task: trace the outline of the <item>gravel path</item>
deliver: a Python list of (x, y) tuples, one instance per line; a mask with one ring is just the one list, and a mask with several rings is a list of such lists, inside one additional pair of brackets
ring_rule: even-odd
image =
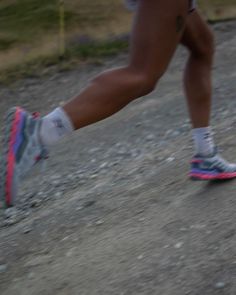
[[(49, 159), (47, 169), (42, 175), (38, 169), (23, 183), (16, 208), (0, 212), (0, 295), (7, 295), (61, 295), (85, 295), (100, 294), (129, 295), (133, 294), (196, 295), (236, 294), (236, 245), (235, 230), (236, 214), (235, 181), (221, 183), (191, 182), (187, 177), (189, 160), (192, 154), (191, 131), (181, 87), (181, 78), (186, 52), (180, 48), (166, 75), (152, 94), (129, 105), (126, 109), (109, 119), (82, 130), (57, 147)], [(236, 21), (214, 25), (217, 42), (216, 63), (214, 69), (214, 108), (212, 121), (216, 131), (215, 137), (220, 149), (229, 160), (235, 159), (236, 91)], [(102, 70), (125, 63), (127, 55), (121, 55), (113, 59), (104, 60), (103, 66), (84, 65), (74, 71), (56, 74), (48, 78), (19, 81), (10, 87), (0, 87), (0, 118), (13, 105), (20, 105), (31, 111), (39, 110), (43, 114), (77, 93), (84, 87), (90, 78)]]

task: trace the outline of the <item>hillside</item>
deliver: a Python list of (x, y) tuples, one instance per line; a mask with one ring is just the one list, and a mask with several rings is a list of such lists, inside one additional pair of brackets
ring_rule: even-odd
[[(120, 46), (125, 47), (120, 42), (120, 36), (125, 36), (129, 30), (131, 19), (131, 14), (126, 11), (123, 4), (123, 0), (96, 0), (92, 1), (82, 0), (75, 1), (71, 0), (64, 1), (65, 38), (60, 37), (60, 9), (59, 0), (0, 0), (0, 81), (10, 73), (1, 71), (12, 68), (14, 73), (18, 71), (20, 75), (29, 72), (35, 74), (42, 63), (42, 66), (58, 63), (58, 57), (61, 53), (61, 49), (64, 43), (69, 51), (70, 60), (74, 58), (79, 59), (85, 55), (86, 57), (96, 55), (96, 48), (90, 52), (86, 46), (92, 40), (106, 40), (102, 49), (104, 53), (116, 52), (115, 47)], [(212, 20), (225, 19), (236, 16), (236, 9), (235, 0), (209, 0), (207, 1), (200, 1), (201, 8), (206, 17)], [(112, 40), (112, 44), (106, 44), (107, 39)], [(21, 64), (26, 65), (23, 69), (18, 69)], [(77, 48), (82, 46), (82, 52)], [(118, 44), (116, 41), (116, 36), (118, 36)], [(69, 49), (76, 47), (76, 50)], [(32, 70), (32, 63), (34, 66)]]
[[(188, 179), (189, 163), (193, 153), (190, 126), (181, 84), (183, 67), (188, 54), (180, 47), (166, 75), (152, 94), (131, 104), (121, 112), (109, 119), (75, 133), (65, 142), (59, 143), (50, 154), (46, 171), (42, 174), (37, 170), (22, 184), (16, 208), (0, 211), (0, 295), (236, 295), (236, 197), (236, 180), (223, 182), (193, 182)], [(31, 111), (40, 111), (43, 115), (82, 90), (91, 77), (103, 70), (123, 65), (127, 59), (126, 53), (113, 58), (104, 59), (101, 65), (83, 65), (76, 69), (40, 78), (27, 78), (7, 87), (0, 86), (0, 119), (12, 105), (20, 105)], [(212, 123), (219, 151), (229, 160), (236, 161), (236, 138), (235, 134), (236, 118), (236, 67), (236, 21), (213, 25), (217, 46), (214, 69), (214, 93)]]

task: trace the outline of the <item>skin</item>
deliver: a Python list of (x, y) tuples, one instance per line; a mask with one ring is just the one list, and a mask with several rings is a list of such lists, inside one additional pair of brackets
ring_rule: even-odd
[(212, 77), (211, 73), (214, 54), (214, 39), (213, 34), (205, 21), (201, 18), (200, 14), (196, 11), (188, 18), (185, 30), (181, 42), (188, 49), (190, 54), (184, 75), (184, 83), (185, 91), (189, 108), (189, 112), (192, 122), (194, 128), (199, 128), (209, 126), (211, 105), (212, 87)]
[(105, 72), (93, 79), (88, 87), (63, 107), (65, 111), (71, 119), (76, 130), (88, 125), (104, 119), (112, 115), (120, 110), (132, 101), (149, 93), (152, 92), (159, 80), (165, 72), (179, 43), (181, 43), (186, 46), (190, 53), (186, 68), (184, 82), (190, 115), (194, 128), (209, 126), (211, 95), (211, 70), (213, 54), (213, 46), (212, 35), (207, 26), (200, 16), (198, 12), (189, 13), (189, 0), (183, 0), (176, 1), (170, 0), (140, 0), (139, 5), (134, 20), (130, 43), (130, 58), (127, 66)]

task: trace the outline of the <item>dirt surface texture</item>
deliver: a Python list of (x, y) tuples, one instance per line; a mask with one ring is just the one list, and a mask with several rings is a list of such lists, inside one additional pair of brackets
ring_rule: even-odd
[[(0, 295), (91, 295), (96, 294), (113, 295), (236, 295), (236, 181), (220, 182), (193, 182), (188, 179), (189, 162), (193, 154), (190, 125), (182, 89), (182, 71), (188, 54), (183, 48), (179, 48), (168, 72), (151, 95), (136, 101), (111, 118), (77, 132), (59, 144), (51, 151), (46, 170), (40, 173), (41, 167), (35, 169), (22, 185), (16, 207), (0, 211)], [(219, 150), (229, 160), (236, 160), (236, 98), (236, 21), (214, 25), (217, 46), (216, 61), (214, 68), (214, 90), (212, 124)], [(0, 122), (8, 108), (19, 104), (31, 111), (38, 111), (45, 114), (79, 92), (91, 78), (102, 70), (125, 63), (128, 56), (124, 54), (112, 59), (104, 60), (103, 65), (84, 65), (73, 71), (55, 74), (51, 77), (19, 81), (8, 87), (0, 87)]]

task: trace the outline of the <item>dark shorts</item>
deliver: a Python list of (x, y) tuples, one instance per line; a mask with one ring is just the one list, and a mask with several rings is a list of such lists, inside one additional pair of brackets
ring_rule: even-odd
[(189, 6), (190, 4), (190, 10), (189, 11), (191, 12), (195, 10), (196, 8), (196, 0), (192, 0), (188, 1), (190, 2)]
[[(135, 10), (135, 9), (137, 5), (138, 0), (125, 0), (126, 7), (130, 10), (132, 11)], [(189, 11), (190, 13), (194, 11), (196, 7), (196, 0), (189, 0)], [(176, 0), (172, 0), (174, 1)]]

